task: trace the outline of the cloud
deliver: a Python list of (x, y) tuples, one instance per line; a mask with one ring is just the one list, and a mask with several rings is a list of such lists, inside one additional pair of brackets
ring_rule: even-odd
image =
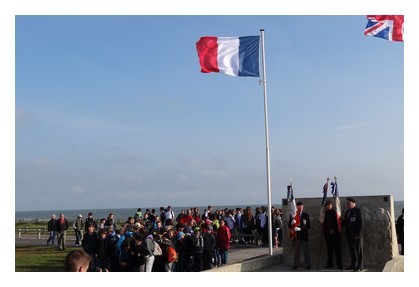
[(75, 186), (71, 188), (70, 191), (72, 193), (80, 195), (85, 194), (87, 190), (87, 188), (83, 186)]
[(20, 127), (29, 126), (31, 125), (39, 122), (39, 118), (37, 115), (27, 111), (27, 110), (20, 108), (16, 108), (15, 111), (15, 121), (16, 127)]
[(135, 164), (139, 164), (149, 162), (149, 160), (145, 157), (138, 155), (116, 155), (118, 156), (113, 156), (107, 159), (103, 160), (103, 163), (112, 165), (116, 165)]
[(356, 124), (351, 124), (335, 127), (331, 129), (337, 131), (341, 130), (344, 130), (357, 129), (373, 127), (373, 124), (369, 123), (360, 123)]
[(60, 125), (68, 127), (78, 128), (85, 129), (110, 130), (116, 130), (134, 132), (141, 132), (145, 130), (144, 128), (136, 126), (123, 124), (115, 122), (97, 118), (76, 114), (71, 113), (55, 112), (51, 112), (53, 113), (46, 114), (42, 116), (43, 122), (50, 124)]

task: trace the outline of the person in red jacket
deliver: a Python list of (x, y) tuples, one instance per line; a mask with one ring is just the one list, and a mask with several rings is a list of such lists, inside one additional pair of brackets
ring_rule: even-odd
[(216, 244), (219, 250), (221, 257), (221, 264), (227, 264), (228, 258), (228, 251), (230, 247), (230, 243), (231, 235), (229, 227), (226, 225), (224, 219), (219, 220), (220, 226), (217, 231), (216, 240)]

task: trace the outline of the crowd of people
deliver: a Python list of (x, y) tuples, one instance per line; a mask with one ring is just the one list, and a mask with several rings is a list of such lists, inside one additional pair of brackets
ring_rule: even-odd
[[(228, 263), (228, 255), (231, 244), (247, 244), (264, 245), (268, 244), (268, 215), (266, 207), (257, 207), (254, 212), (251, 207), (231, 209), (215, 210), (210, 206), (201, 213), (196, 207), (185, 210), (176, 215), (170, 205), (166, 208), (161, 207), (158, 213), (155, 209), (147, 209), (143, 212), (141, 208), (123, 223), (117, 226), (112, 212), (107, 218), (95, 220), (91, 211), (85, 220), (80, 214), (72, 225), (76, 236), (76, 246), (81, 246), (83, 252), (87, 254), (90, 259), (88, 268), (79, 264), (71, 264), (72, 260), (81, 260), (82, 256), (78, 253), (69, 252), (66, 266), (72, 266), (78, 270), (115, 272), (119, 271), (162, 272), (197, 272), (221, 266)], [(58, 220), (52, 215), (47, 227), (50, 232), (47, 244), (55, 244), (54, 238), (57, 237), (60, 251), (66, 249), (66, 234), (69, 224), (63, 213)], [(282, 246), (282, 211), (276, 208), (272, 208), (273, 243), (274, 247)]]
[[(80, 214), (73, 225), (76, 235), (76, 245), (82, 247), (84, 254), (69, 252), (66, 261), (66, 271), (132, 271), (197, 272), (221, 266), (228, 263), (228, 254), (231, 244), (252, 244), (259, 245), (268, 244), (268, 215), (266, 207), (257, 207), (253, 213), (252, 207), (220, 210), (213, 211), (210, 205), (201, 215), (197, 208), (184, 210), (176, 216), (170, 206), (161, 209), (158, 215), (154, 209), (143, 212), (139, 207), (137, 212), (117, 229), (112, 212), (107, 219), (94, 220), (91, 212), (84, 222)], [(347, 208), (340, 221), (332, 201), (326, 201), (324, 205), (325, 210), (322, 230), (327, 246), (327, 265), (323, 268), (333, 268), (334, 258), (338, 269), (344, 270), (342, 256), (342, 240), (344, 227), (350, 255), (350, 263), (346, 270), (363, 271), (363, 231), (364, 225), (362, 213), (353, 198), (348, 197), (346, 201)], [(300, 252), (302, 248), (306, 270), (311, 268), (309, 243), (310, 216), (305, 212), (303, 202), (297, 202), (295, 216), (290, 215), (287, 228), (294, 233), (295, 252), (293, 269), (298, 269), (300, 265)], [(48, 225), (51, 235), (47, 242), (54, 244), (54, 234), (56, 230), (60, 249), (65, 249), (65, 231), (68, 224), (62, 213), (59, 220), (53, 215)], [(282, 246), (282, 210), (273, 207), (271, 212), (273, 247)], [(404, 209), (397, 220), (396, 230), (399, 243), (402, 247), (401, 254), (404, 255)], [(89, 257), (89, 265), (84, 259)]]

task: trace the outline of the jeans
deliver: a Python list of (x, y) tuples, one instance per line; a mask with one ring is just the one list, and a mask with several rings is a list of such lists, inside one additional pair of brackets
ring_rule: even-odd
[(215, 249), (214, 247), (213, 254), (214, 262), (215, 266), (217, 266), (221, 265), (221, 257), (218, 247), (216, 247)]
[(49, 242), (51, 242), (53, 246), (55, 244), (54, 242), (56, 234), (56, 231), (51, 231), (48, 233), (50, 233), (49, 237), (47, 241), (47, 245), (49, 245)]
[(219, 251), (221, 256), (221, 263), (223, 264), (227, 264), (228, 258), (228, 251)]
[(81, 244), (82, 236), (82, 232), (79, 230), (75, 229), (76, 241), (76, 245), (80, 245)]

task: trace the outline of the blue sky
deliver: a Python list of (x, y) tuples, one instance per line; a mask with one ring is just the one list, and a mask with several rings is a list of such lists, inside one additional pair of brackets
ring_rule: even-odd
[(258, 78), (235, 77), (219, 74), (201, 74), (195, 44), (201, 36), (236, 36), (259, 35), (259, 29), (265, 29), (266, 62), (272, 191), (272, 201), (278, 203), (286, 194), (286, 186), (292, 177), (296, 197), (320, 197), (326, 177), (338, 176), (340, 196), (393, 194), (396, 200), (404, 200), (404, 86), (404, 44), (363, 36), (367, 18), (360, 16), (16, 16), (16, 76), (15, 110), (16, 116), (16, 185), (15, 198), (16, 210), (29, 210), (155, 206), (266, 204), (266, 178), (263, 91)]

